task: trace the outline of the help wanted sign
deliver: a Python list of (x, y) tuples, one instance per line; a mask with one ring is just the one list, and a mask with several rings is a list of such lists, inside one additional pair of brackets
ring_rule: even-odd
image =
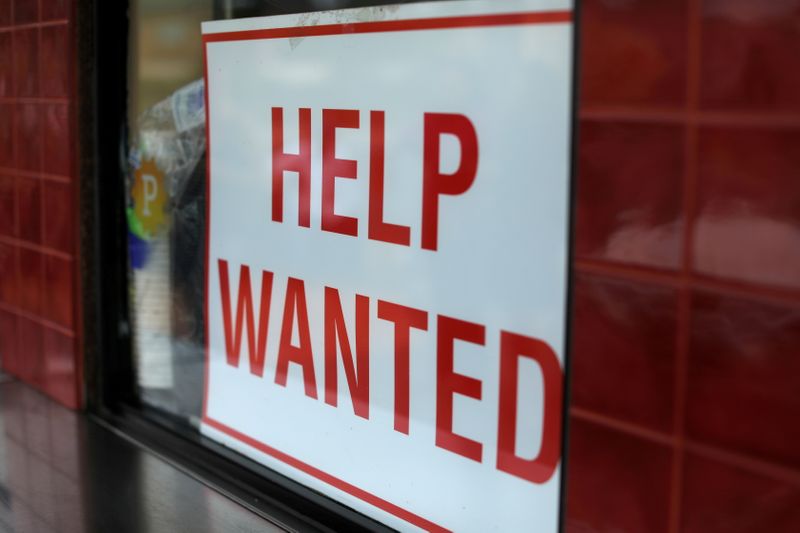
[(565, 353), (572, 88), (572, 10), (568, 0), (445, 2), (204, 23), (208, 126), (207, 351), (203, 433), (297, 481), (394, 528), (403, 530), (516, 531), (556, 532), (559, 526)]

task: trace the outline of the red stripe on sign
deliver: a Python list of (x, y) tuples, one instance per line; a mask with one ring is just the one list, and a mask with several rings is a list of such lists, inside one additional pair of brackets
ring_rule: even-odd
[(204, 89), (203, 87), (206, 119), (205, 125), (206, 145), (205, 223), (204, 285), (205, 289), (203, 314), (204, 320), (204, 335), (205, 352), (204, 375), (204, 387), (202, 411), (203, 420), (207, 417), (207, 410), (209, 386), (209, 315), (208, 306), (210, 287), (210, 276), (209, 272), (210, 262), (211, 182), (211, 164), (209, 92), (208, 59), (207, 47), (203, 45)]
[(431, 18), (320, 25), (237, 31), (203, 34), (204, 43), (230, 41), (271, 39), (345, 34), (358, 34), (403, 31), (484, 27), (491, 26), (568, 23), (572, 21), (572, 11), (545, 11), (533, 12)]
[(206, 415), (203, 419), (203, 423), (280, 461), (330, 485), (423, 529), (433, 532), (449, 532), (449, 530), (441, 526), (360, 488), (310, 465), (292, 456), (263, 443), (224, 424), (210, 418)]

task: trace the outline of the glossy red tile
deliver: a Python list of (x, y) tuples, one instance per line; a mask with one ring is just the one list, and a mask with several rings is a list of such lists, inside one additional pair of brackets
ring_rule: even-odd
[(0, 168), (11, 168), (15, 167), (14, 152), (15, 145), (13, 136), (14, 120), (14, 104), (8, 104), (0, 103)]
[(10, 26), (13, 22), (12, 13), (12, 6), (13, 0), (0, 0), (0, 27)]
[(694, 264), (697, 271), (707, 275), (755, 283), (800, 289), (800, 180), (797, 173), (800, 168), (800, 129), (732, 129), (709, 128), (701, 130), (699, 150), (700, 157), (697, 200), (697, 217), (694, 233)]
[(43, 194), (44, 224), (43, 240), (45, 245), (64, 252), (73, 253), (74, 239), (74, 222), (76, 210), (71, 185), (48, 181), (42, 181)]
[(12, 97), (14, 92), (13, 81), (13, 61), (10, 59), (13, 58), (12, 37), (12, 32), (8, 31), (0, 31), (0, 57), (3, 61), (0, 61), (0, 97)]
[(15, 92), (16, 96), (29, 97), (38, 96), (39, 86), (39, 28), (29, 28), (31, 29), (17, 30), (13, 31), (14, 61), (14, 72)]
[(683, 128), (674, 126), (588, 121), (581, 121), (579, 156), (579, 175), (577, 187), (577, 220), (575, 248), (578, 257), (675, 270), (680, 264), (682, 213)]
[(19, 358), (19, 378), (27, 382), (34, 385), (39, 382), (40, 372), (42, 360), (43, 340), (43, 334), (42, 327), (36, 322), (24, 317), (18, 317), (18, 344), (17, 346)]
[(687, 15), (685, 0), (629, 0), (623, 1), (587, 0), (582, 2), (581, 39), (581, 80), (582, 84), (581, 103), (586, 106), (639, 106), (672, 107), (683, 105), (686, 93)]
[(46, 173), (63, 176), (72, 176), (71, 161), (71, 153), (73, 146), (72, 138), (69, 126), (69, 104), (49, 104), (44, 107), (44, 146), (43, 169)]
[(672, 452), (670, 448), (619, 433), (573, 417), (570, 422), (570, 436), (567, 478), (566, 531), (570, 533), (582, 533), (588, 531), (617, 531), (658, 533), (667, 531), (669, 506), (671, 463)]
[(17, 321), (16, 315), (6, 311), (0, 310), (0, 367), (5, 372), (13, 375), (17, 374)]
[(45, 256), (44, 294), (43, 313), (46, 318), (69, 329), (73, 326), (73, 284), (74, 278), (73, 261), (50, 256)]
[(76, 374), (75, 353), (75, 340), (53, 330), (47, 329), (45, 333), (45, 387), (48, 394), (62, 404), (73, 409), (79, 408), (78, 385), (79, 379)]
[(14, 177), (0, 174), (0, 236), (16, 236), (17, 233), (16, 228), (16, 181)]
[(41, 180), (37, 178), (18, 177), (17, 182), (18, 235), (22, 239), (37, 244), (42, 242), (42, 204), (41, 200), (42, 190)]
[(38, 21), (39, 15), (39, 10), (38, 8), (39, 0), (14, 0), (13, 3), (14, 23), (19, 24), (30, 23)]
[(18, 247), (2, 242), (0, 242), (0, 302), (12, 306), (17, 306), (19, 301), (18, 262)]
[(730, 2), (706, 1), (702, 30), (703, 40), (701, 91), (701, 102), (706, 108), (742, 111), (763, 111), (800, 112), (800, 71), (797, 67), (797, 54), (800, 43), (800, 3), (783, 1), (749, 2), (736, 1)]
[(685, 461), (684, 475), (682, 533), (792, 533), (800, 531), (800, 485), (773, 478), (692, 454), (688, 454)]
[[(0, 245), (0, 302), (20, 311), (28, 320), (16, 337), (20, 344), (19, 354), (27, 347), (34, 357), (20, 358), (19, 375), (25, 381), (46, 390), (43, 372), (41, 323), (31, 319), (36, 315), (67, 327), (73, 324), (73, 264), (36, 250), (38, 245), (68, 253), (73, 253), (76, 209), (70, 185), (38, 177), (39, 172), (71, 178), (74, 140), (70, 127), (70, 102), (75, 59), (73, 52), (71, 16), (75, 3), (68, 0), (0, 0), (0, 99), (5, 99), (0, 104), (0, 239), (5, 239)], [(38, 103), (34, 98), (62, 99), (64, 103)], [(77, 405), (74, 392), (63, 396), (65, 402)], [(41, 27), (37, 24), (41, 19), (50, 23)], [(15, 238), (25, 242), (20, 245), (15, 244)]]
[(800, 423), (800, 396), (798, 392), (800, 329), (800, 305), (788, 306), (755, 302), (711, 293), (698, 293), (693, 297), (691, 338), (689, 359), (686, 420), (688, 436), (695, 440), (775, 462), (800, 467)]
[(43, 277), (43, 256), (38, 252), (22, 248), (19, 248), (19, 305), (23, 310), (37, 315), (40, 313), (42, 301), (41, 289)]
[(671, 433), (673, 426), (673, 412), (676, 336), (677, 295), (675, 290), (649, 286), (627, 281), (612, 281), (579, 273), (574, 290), (571, 377), (572, 381), (571, 400), (574, 406), (664, 432)]
[(42, 97), (60, 97), (65, 98), (69, 96), (69, 71), (70, 63), (65, 56), (71, 49), (67, 24), (58, 24), (58, 25), (42, 27), (41, 32), (40, 92)]
[(66, 0), (41, 0), (41, 16), (42, 20), (63, 20), (69, 18), (70, 3)]
[(25, 104), (17, 104), (15, 111), (16, 151), (16, 163), (19, 169), (30, 171), (38, 171), (40, 168), (42, 134), (41, 133), (41, 107), (37, 104), (27, 103)]

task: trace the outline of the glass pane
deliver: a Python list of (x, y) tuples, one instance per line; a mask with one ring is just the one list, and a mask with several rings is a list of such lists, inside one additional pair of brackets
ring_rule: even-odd
[[(444, 2), (312, 14), (308, 12), (386, 2), (214, 0), (133, 0), (131, 40), (127, 201), (133, 351), (139, 400), (148, 410), (155, 410), (270, 469), (391, 527), (520, 530), (534, 518), (542, 532), (559, 528), (568, 267), (573, 30), (571, 0)], [(209, 23), (201, 21), (295, 13), (287, 17)], [(336, 178), (358, 178), (357, 187), (335, 189)]]
[(199, 28), (202, 21), (213, 18), (214, 6), (211, 0), (143, 0), (132, 2), (129, 77), (129, 112), (130, 144), (128, 152), (127, 204), (130, 269), (130, 296), (136, 378), (142, 402), (180, 417), (197, 426), (202, 399), (203, 373), (203, 300), (204, 164), (205, 146), (202, 48)]
[(206, 144), (202, 49), (200, 23), (207, 20), (273, 15), (391, 3), (386, 1), (340, 0), (132, 0), (130, 11), (129, 106), (129, 144), (127, 148), (127, 213), (130, 265), (130, 291), (133, 350), (139, 397), (143, 404), (174, 416), (196, 428), (199, 424), (202, 404), (204, 369), (204, 316), (205, 152)]

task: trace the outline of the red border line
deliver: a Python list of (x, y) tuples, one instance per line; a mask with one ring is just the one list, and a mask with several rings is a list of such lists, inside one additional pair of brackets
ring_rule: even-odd
[(211, 155), (210, 132), (209, 80), (208, 73), (208, 58), (207, 47), (204, 43), (203, 53), (204, 85), (203, 89), (206, 120), (205, 123), (206, 145), (205, 223), (204, 283), (205, 294), (203, 299), (204, 339), (205, 356), (204, 367), (204, 385), (202, 411), (202, 420), (207, 419), (207, 410), (209, 383), (209, 335), (210, 331), (208, 305), (210, 286), (210, 235), (211, 213)]
[(349, 23), (248, 30), (203, 34), (203, 43), (249, 40), (257, 40), (347, 34), (358, 34), (421, 30), (467, 28), (494, 26), (567, 23), (572, 22), (572, 10), (558, 11), (526, 12), (519, 13), (461, 16)]
[(231, 437), (294, 468), (422, 529), (438, 532), (448, 532), (449, 530), (414, 513), (334, 476), (234, 429), (208, 416), (209, 368), (209, 333), (208, 308), (210, 253), (211, 195), (211, 164), (209, 92), (207, 50), (207, 43), (220, 42), (334, 35), (424, 30), (543, 24), (571, 23), (573, 19), (572, 11), (551, 11), (445, 17), (291, 27), (203, 34), (204, 52), (204, 89), (206, 116), (207, 161), (206, 170), (205, 293), (204, 304), (205, 334), (205, 371), (202, 422)]
[(441, 526), (345, 481), (325, 472), (294, 457), (261, 442), (205, 415), (203, 422), (235, 439), (240, 441), (288, 465), (351, 495), (423, 529), (433, 532), (448, 532), (451, 531)]

